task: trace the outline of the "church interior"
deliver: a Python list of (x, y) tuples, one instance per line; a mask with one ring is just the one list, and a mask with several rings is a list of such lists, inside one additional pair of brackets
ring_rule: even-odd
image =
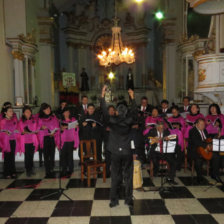
[[(0, 0), (0, 155), (0, 224), (36, 224), (158, 224), (224, 224), (224, 51), (224, 0)], [(127, 135), (130, 139), (131, 165), (125, 166), (130, 155), (124, 152), (127, 126), (129, 127)], [(123, 153), (121, 169), (115, 169), (119, 153)], [(130, 127), (128, 117), (123, 124), (120, 113), (130, 116), (133, 121)], [(213, 153), (209, 160), (198, 150), (202, 148), (206, 154)], [(117, 198), (111, 197), (117, 183)], [(175, 151), (171, 152), (172, 142), (175, 142)], [(104, 114), (104, 104), (109, 105), (105, 110), (109, 114)], [(50, 117), (49, 129), (46, 120)], [(124, 111), (119, 112), (121, 104)], [(8, 130), (6, 125), (12, 121)], [(126, 197), (130, 193), (132, 199)]]

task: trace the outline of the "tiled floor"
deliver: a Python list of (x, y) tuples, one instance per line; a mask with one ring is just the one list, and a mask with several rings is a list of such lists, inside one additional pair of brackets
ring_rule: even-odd
[[(160, 186), (160, 177), (151, 180), (147, 171), (143, 170), (144, 191), (134, 191), (134, 204), (133, 208), (128, 208), (124, 203), (124, 190), (122, 186), (119, 192), (120, 201), (118, 206), (112, 209), (109, 207), (110, 179), (105, 183), (99, 178), (91, 181), (91, 186), (87, 188), (87, 181), (80, 182), (80, 169), (76, 170), (70, 179), (62, 179), (62, 186), (68, 189), (64, 191), (73, 201), (69, 201), (66, 197), (57, 192), (58, 183), (58, 179), (44, 179), (44, 173), (43, 168), (37, 168), (35, 177), (27, 178), (25, 174), (21, 172), (16, 180), (10, 180), (0, 179), (0, 224), (62, 224), (154, 224), (213, 224), (217, 223), (224, 224), (224, 195), (223, 188), (219, 186), (211, 186), (211, 179), (205, 176), (202, 186), (197, 185), (194, 178), (192, 179), (188, 170), (186, 174), (182, 171), (177, 173), (177, 179), (178, 185), (173, 188), (168, 187), (169, 191), (161, 192), (153, 191), (155, 186)], [(57, 193), (43, 199), (42, 197), (51, 193)]]

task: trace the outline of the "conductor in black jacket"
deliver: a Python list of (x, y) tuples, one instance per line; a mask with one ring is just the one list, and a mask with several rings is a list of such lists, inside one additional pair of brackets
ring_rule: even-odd
[[(189, 139), (188, 148), (190, 155), (191, 160), (195, 160), (195, 167), (197, 174), (197, 180), (199, 184), (202, 182), (202, 168), (204, 159), (201, 156), (197, 151), (197, 148), (200, 147), (206, 148), (210, 150), (211, 149), (211, 145), (205, 142), (206, 138), (207, 140), (208, 134), (205, 128), (205, 122), (203, 119), (199, 118), (196, 122), (196, 126), (191, 129), (189, 133)], [(212, 170), (212, 178), (216, 180), (217, 182), (221, 182), (222, 184), (222, 180), (220, 179), (218, 169), (219, 171), (218, 155), (215, 153), (213, 153), (212, 164), (213, 165)]]
[(118, 191), (121, 181), (122, 167), (125, 184), (125, 203), (129, 206), (133, 206), (133, 151), (131, 148), (131, 144), (132, 138), (131, 129), (134, 122), (134, 119), (137, 115), (137, 107), (134, 98), (134, 91), (129, 89), (129, 94), (132, 104), (129, 112), (126, 105), (122, 103), (118, 104), (117, 109), (117, 116), (109, 116), (107, 110), (105, 99), (104, 99), (107, 86), (104, 86), (102, 90), (101, 101), (101, 105), (103, 113), (104, 119), (106, 118), (108, 122), (107, 124), (110, 129), (109, 136), (108, 144), (108, 148), (111, 153), (111, 187), (110, 200), (111, 198), (110, 207), (118, 206), (119, 202), (118, 200), (119, 198)]

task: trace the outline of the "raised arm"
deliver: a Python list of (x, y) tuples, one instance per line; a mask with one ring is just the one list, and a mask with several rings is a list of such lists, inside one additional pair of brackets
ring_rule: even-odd
[(102, 89), (100, 102), (100, 106), (102, 110), (103, 116), (105, 120), (108, 119), (109, 119), (109, 115), (108, 113), (106, 104), (105, 99), (105, 95), (107, 86), (105, 84)]

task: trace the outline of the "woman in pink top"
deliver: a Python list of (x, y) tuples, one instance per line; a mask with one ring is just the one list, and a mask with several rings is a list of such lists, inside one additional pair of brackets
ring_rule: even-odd
[(204, 115), (200, 113), (200, 109), (198, 105), (196, 104), (192, 104), (190, 110), (190, 114), (187, 115), (186, 120), (186, 129), (184, 134), (184, 138), (187, 139), (189, 138), (189, 132), (194, 126), (197, 120), (200, 118), (204, 119)]
[(19, 143), (18, 145), (19, 137), (18, 122), (13, 115), (14, 113), (12, 107), (8, 106), (10, 107), (6, 107), (3, 111), (3, 116), (0, 122), (0, 138), (2, 150), (2, 155), (4, 159), (4, 176), (8, 179), (17, 177), (16, 176), (15, 159), (15, 155), (19, 150)]
[(210, 113), (205, 117), (206, 125), (206, 129), (209, 135), (209, 136), (213, 138), (218, 136), (222, 125), (221, 122), (222, 122), (221, 115), (220, 107), (216, 104), (211, 104), (209, 107), (208, 113)]
[(42, 103), (40, 109), (38, 123), (38, 130), (39, 130), (38, 134), (38, 138), (41, 150), (42, 149), (43, 149), (44, 159), (45, 170), (46, 174), (46, 178), (50, 178), (54, 177), (54, 171), (55, 153), (55, 149), (56, 145), (59, 149), (59, 122), (55, 115), (53, 115), (50, 105), (46, 103)]
[(148, 133), (152, 128), (156, 126), (157, 122), (162, 121), (162, 119), (163, 118), (159, 117), (159, 112), (157, 107), (155, 107), (152, 109), (152, 113), (150, 117), (149, 115), (145, 120), (145, 131), (144, 129), (143, 134), (144, 136), (148, 134)]
[[(62, 174), (60, 175), (64, 176), (68, 175), (69, 177), (72, 173), (74, 168), (73, 159), (73, 149), (74, 149), (78, 148), (79, 144), (79, 136), (78, 134), (79, 130), (78, 126), (71, 128), (68, 127), (69, 123), (71, 124), (71, 122), (76, 122), (76, 119), (71, 117), (70, 110), (66, 107), (62, 110), (61, 117), (61, 141), (60, 146), (61, 152), (60, 157), (61, 155)], [(78, 125), (78, 124), (79, 123), (75, 124)]]
[(20, 137), (20, 142), (21, 152), (25, 153), (25, 165), (27, 176), (29, 177), (34, 174), (35, 174), (33, 170), (33, 163), (34, 151), (37, 151), (38, 147), (38, 141), (36, 133), (37, 133), (37, 121), (32, 115), (32, 111), (30, 107), (26, 106), (23, 109), (23, 114), (19, 122), (19, 129), (21, 134)]

